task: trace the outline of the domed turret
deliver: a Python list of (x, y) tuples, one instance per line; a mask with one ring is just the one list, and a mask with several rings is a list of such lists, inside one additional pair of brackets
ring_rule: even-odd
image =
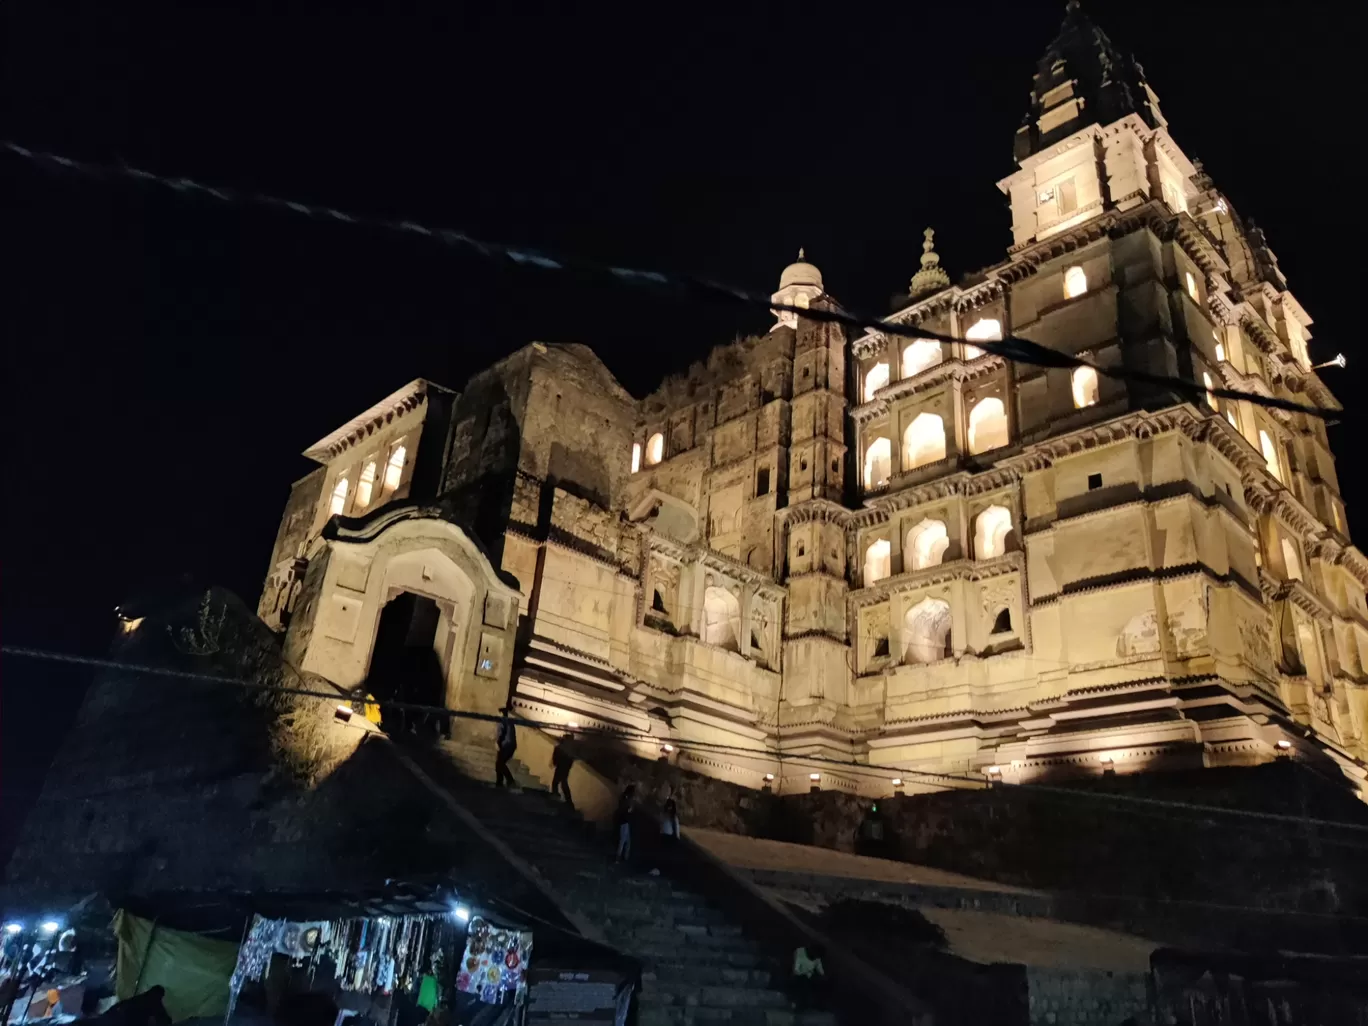
[[(781, 274), (779, 288), (771, 297), (773, 303), (807, 308), (811, 301), (825, 292), (820, 270), (814, 265), (806, 261), (804, 250), (800, 248), (797, 261), (787, 266)], [(798, 313), (790, 310), (775, 310), (777, 326), (785, 325), (797, 328)]]
[(804, 250), (800, 248), (797, 261), (787, 266), (782, 273), (779, 286), (781, 290), (793, 285), (803, 285), (814, 286), (820, 289), (823, 285), (822, 275), (818, 268), (805, 260)]

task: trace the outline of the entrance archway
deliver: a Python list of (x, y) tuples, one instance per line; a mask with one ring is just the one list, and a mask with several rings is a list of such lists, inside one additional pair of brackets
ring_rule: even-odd
[(415, 734), (432, 738), (446, 728), (445, 717), (404, 709), (402, 705), (413, 704), (441, 707), (446, 705), (446, 678), (437, 646), (446, 638), (446, 632), (437, 631), (442, 617), (438, 604), (433, 598), (402, 590), (383, 607), (378, 623), (365, 688), (379, 703), (383, 729), (392, 734)]

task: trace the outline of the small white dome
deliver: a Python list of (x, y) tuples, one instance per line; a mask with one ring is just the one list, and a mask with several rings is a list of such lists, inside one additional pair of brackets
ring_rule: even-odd
[(804, 260), (804, 251), (800, 248), (798, 261), (787, 266), (781, 274), (779, 286), (781, 290), (793, 285), (803, 285), (814, 286), (820, 289), (823, 285), (822, 274), (816, 266)]

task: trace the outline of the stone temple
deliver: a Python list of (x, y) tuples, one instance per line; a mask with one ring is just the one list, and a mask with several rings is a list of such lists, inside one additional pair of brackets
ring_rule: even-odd
[[(643, 399), (628, 394), (588, 346), (532, 343), (472, 377), (460, 393), (416, 379), (307, 448), (318, 467), (292, 486), (259, 609), (298, 669), (377, 694), (489, 714), (509, 700), (530, 720), (623, 732), (638, 750), (723, 779), (782, 792), (830, 789), (874, 795), (933, 786), (932, 772), (1008, 781), (1299, 758), (1337, 766), (1361, 791), (1368, 759), (1368, 560), (1350, 541), (1324, 420), (1239, 401), (1186, 402), (1163, 388), (1008, 362), (974, 345), (1015, 334), (1092, 360), (1337, 410), (1309, 354), (1311, 318), (1290, 291), (1267, 241), (1177, 144), (1140, 66), (1072, 5), (1034, 73), (1029, 109), (1014, 141), (1015, 169), (997, 185), (1010, 201), (1012, 241), (1005, 259), (951, 284), (927, 231), (919, 266), (891, 322), (962, 339), (953, 343), (872, 332), (851, 339), (840, 326), (781, 311), (768, 333), (723, 346)], [(780, 274), (775, 303), (835, 309), (819, 269), (801, 255)], [(417, 652), (435, 669), (424, 692), (376, 669)], [(465, 720), (457, 734), (478, 741), (488, 724)]]

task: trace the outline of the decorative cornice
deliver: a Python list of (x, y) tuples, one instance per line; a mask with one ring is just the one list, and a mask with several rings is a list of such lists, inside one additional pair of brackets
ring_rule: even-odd
[(396, 418), (421, 407), (425, 403), (429, 389), (438, 388), (424, 379), (415, 379), (306, 449), (303, 455), (325, 465), (360, 441)]
[(791, 527), (810, 522), (832, 523), (844, 527), (855, 514), (855, 512), (830, 500), (822, 499), (809, 499), (776, 511), (780, 523)]
[(948, 476), (898, 490), (871, 500), (866, 509), (853, 513), (848, 524), (856, 530), (887, 523), (893, 513), (924, 504), (952, 497), (972, 497), (1015, 486), (1020, 482), (1020, 474), (1014, 467), (999, 466), (978, 473), (963, 470)]
[(990, 560), (980, 561), (968, 559), (960, 559), (886, 578), (869, 587), (851, 591), (848, 598), (852, 612), (878, 604), (895, 595), (920, 590), (958, 580), (975, 582), (992, 579), (1016, 572), (1025, 572), (1025, 553), (1020, 551), (1012, 551)]

